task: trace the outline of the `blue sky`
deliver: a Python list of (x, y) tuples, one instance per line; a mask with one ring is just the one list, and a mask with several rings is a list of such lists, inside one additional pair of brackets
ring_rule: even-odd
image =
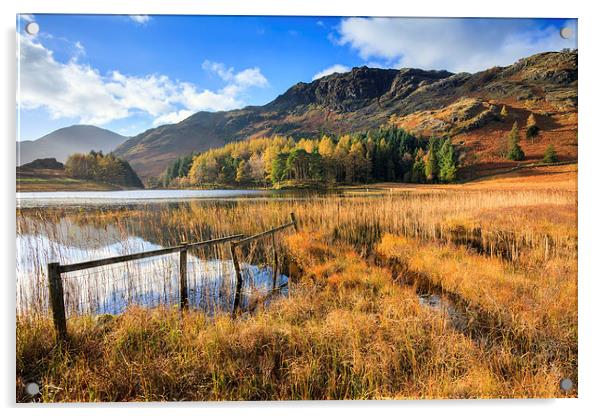
[[(17, 19), (17, 38), (19, 65), (19, 140), (35, 139), (55, 129), (77, 123), (94, 124), (130, 136), (161, 124), (179, 121), (197, 111), (217, 111), (268, 103), (298, 81), (308, 82), (317, 77), (363, 65), (394, 68), (409, 67), (473, 72), (497, 65), (508, 65), (520, 58), (539, 52), (577, 47), (577, 24), (575, 20), (559, 19), (493, 19), (278, 17), (192, 16), (26, 15), (19, 15)], [(25, 33), (25, 25), (33, 20), (40, 25), (40, 31), (35, 37)], [(564, 40), (559, 34), (560, 27), (572, 27), (574, 36)]]

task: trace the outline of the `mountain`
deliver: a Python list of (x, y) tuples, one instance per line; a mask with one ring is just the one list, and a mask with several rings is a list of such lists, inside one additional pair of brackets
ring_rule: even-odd
[[(308, 83), (300, 82), (266, 105), (221, 112), (199, 112), (176, 124), (166, 125), (151, 129), (129, 139), (115, 150), (116, 154), (128, 160), (136, 171), (143, 177), (160, 175), (170, 161), (178, 156), (222, 146), (229, 141), (279, 134), (297, 138), (331, 134), (351, 133), (375, 128), (388, 123), (399, 125), (418, 134), (451, 134), (455, 142), (465, 142), (463, 136), (488, 128), (486, 140), (490, 141), (508, 130), (508, 122), (515, 120), (522, 124), (531, 111), (537, 113), (545, 130), (572, 131), (576, 129), (577, 89), (577, 50), (537, 54), (505, 67), (495, 67), (475, 74), (405, 68), (401, 70), (360, 67), (344, 74), (335, 73)], [(504, 105), (512, 116), (503, 120), (499, 113)]]
[(69, 155), (75, 153), (86, 153), (92, 150), (101, 151), (105, 153), (111, 152), (119, 145), (124, 142), (127, 138), (111, 131), (90, 125), (73, 125), (73, 126), (62, 128), (54, 131), (36, 140), (30, 140), (17, 142), (17, 164), (20, 165), (28, 163), (36, 159), (50, 158), (54, 158), (61, 162), (65, 162)]

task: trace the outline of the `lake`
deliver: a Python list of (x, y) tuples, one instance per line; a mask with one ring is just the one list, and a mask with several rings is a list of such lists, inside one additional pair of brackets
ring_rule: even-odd
[(60, 192), (16, 192), (17, 205), (21, 207), (59, 205), (75, 203), (84, 204), (102, 204), (148, 202), (157, 201), (173, 201), (193, 199), (236, 198), (268, 196), (274, 196), (282, 193), (278, 191), (268, 190), (224, 190), (217, 189), (213, 190), (138, 190), (104, 191)]
[[(178, 244), (182, 241), (200, 241), (241, 232), (248, 235), (257, 230), (242, 227), (240, 219), (227, 220), (219, 218), (228, 209), (262, 199), (283, 197), (283, 192), (255, 190), (136, 190), (100, 192), (38, 192), (17, 194), (17, 232), (16, 239), (17, 269), (17, 313), (48, 313), (47, 263), (52, 262), (68, 264), (158, 249)], [(179, 254), (168, 255), (63, 274), (66, 310), (69, 316), (84, 314), (120, 313), (129, 305), (155, 306), (160, 305), (177, 305), (179, 301)], [(227, 244), (204, 250), (190, 250), (188, 257), (189, 302), (192, 308), (201, 309), (210, 314), (220, 311), (229, 311), (233, 303), (235, 288), (235, 275)], [(264, 244), (240, 254), (243, 279), (241, 306), (248, 309), (265, 297), (287, 296), (288, 277), (279, 270), (274, 271), (270, 262), (272, 255), (271, 246)], [(260, 228), (270, 228), (267, 223)]]

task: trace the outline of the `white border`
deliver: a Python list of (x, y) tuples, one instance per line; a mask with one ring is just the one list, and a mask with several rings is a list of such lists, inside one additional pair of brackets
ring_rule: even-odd
[[(602, 271), (598, 259), (601, 255), (600, 236), (602, 232), (600, 216), (602, 176), (602, 126), (600, 61), (601, 17), (596, 11), (595, 2), (572, 2), (552, 0), (541, 2), (528, 2), (523, 0), (483, 1), (442, 1), (438, 0), (401, 2), (381, 0), (306, 0), (302, 1), (268, 0), (238, 0), (234, 1), (204, 0), (148, 0), (144, 1), (92, 0), (77, 2), (66, 0), (22, 0), (16, 4), (1, 3), (2, 57), (0, 68), (2, 75), (1, 125), (4, 133), (2, 139), (2, 219), (0, 249), (4, 271), (2, 275), (2, 359), (1, 394), (3, 407), (12, 407), (8, 412), (32, 414), (37, 408), (15, 407), (14, 288), (12, 277), (14, 272), (15, 180), (15, 27), (15, 13), (189, 14), (381, 16), (503, 17), (575, 17), (579, 19), (579, 302), (579, 399), (566, 400), (420, 401), (388, 402), (325, 402), (209, 403), (134, 405), (108, 404), (112, 413), (127, 414), (164, 414), (166, 409), (183, 414), (204, 412), (272, 415), (344, 412), (348, 414), (364, 414), (372, 410), (398, 415), (402, 412), (430, 413), (490, 415), (533, 412), (559, 415), (587, 413), (600, 406), (600, 350), (600, 304)], [(95, 405), (75, 406), (57, 406), (42, 406), (42, 412), (49, 415), (79, 414), (84, 410), (93, 414), (105, 414), (107, 409)]]

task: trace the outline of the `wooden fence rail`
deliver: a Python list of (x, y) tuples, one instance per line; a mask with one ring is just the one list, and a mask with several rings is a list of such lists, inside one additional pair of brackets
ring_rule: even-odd
[(184, 242), (177, 246), (155, 250), (77, 263), (65, 265), (57, 263), (49, 263), (47, 267), (49, 283), (49, 291), (50, 303), (54, 324), (58, 338), (64, 341), (67, 337), (66, 318), (63, 287), (61, 274), (76, 271), (135, 260), (165, 255), (180, 252), (179, 264), (180, 284), (180, 305), (182, 309), (186, 308), (188, 304), (187, 269), (187, 253), (189, 248), (204, 247), (224, 243), (241, 238), (243, 234), (237, 234), (229, 236), (198, 242), (190, 243)]
[(275, 233), (292, 226), (298, 232), (298, 223), (294, 213), (290, 213), (291, 222), (282, 225), (246, 238), (239, 234), (193, 243), (183, 242), (177, 246), (96, 260), (64, 265), (55, 262), (47, 264), (50, 303), (55, 328), (58, 340), (62, 341), (67, 339), (66, 315), (65, 311), (62, 273), (77, 271), (119, 263), (180, 252), (179, 263), (180, 303), (181, 310), (187, 308), (188, 304), (187, 259), (188, 249), (207, 246), (229, 242), (236, 280), (236, 289), (233, 309), (232, 313), (236, 313), (240, 305), (240, 300), (242, 285), (242, 278), (239, 261), (236, 252), (236, 247), (266, 236), (272, 236), (273, 252), (273, 281), (276, 285), (276, 272), (278, 264), (278, 258), (275, 245)]

